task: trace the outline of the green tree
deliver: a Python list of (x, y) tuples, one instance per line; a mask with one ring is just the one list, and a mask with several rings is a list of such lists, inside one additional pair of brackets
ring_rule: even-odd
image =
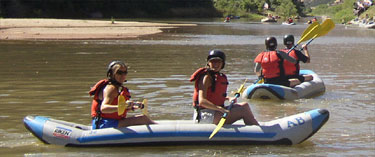
[(277, 10), (275, 10), (278, 15), (285, 18), (294, 16), (298, 15), (296, 5), (291, 1), (293, 0), (280, 0), (280, 5), (275, 9)]

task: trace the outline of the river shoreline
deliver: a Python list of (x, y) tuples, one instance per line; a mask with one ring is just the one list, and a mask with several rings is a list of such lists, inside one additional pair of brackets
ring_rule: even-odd
[(161, 33), (163, 29), (167, 29), (181, 27), (197, 26), (194, 24), (179, 24), (157, 23), (146, 22), (126, 21), (118, 21), (84, 20), (56, 19), (12, 19), (0, 19), (0, 40), (111, 40), (115, 39), (117, 40), (135, 38), (146, 35)]

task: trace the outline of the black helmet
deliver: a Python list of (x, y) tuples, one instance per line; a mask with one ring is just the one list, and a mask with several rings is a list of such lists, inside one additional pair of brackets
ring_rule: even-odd
[(275, 50), (276, 50), (277, 46), (277, 41), (275, 37), (267, 37), (265, 41), (266, 49), (268, 50), (272, 50), (270, 51)]
[(293, 45), (294, 43), (294, 36), (292, 35), (285, 35), (284, 38), (284, 45)]
[(117, 64), (118, 64), (122, 66), (126, 67), (125, 63), (121, 61), (113, 61), (108, 65), (107, 70), (107, 77), (111, 77), (113, 74), (113, 67)]
[(207, 56), (207, 61), (208, 61), (212, 59), (221, 59), (223, 62), (222, 70), (224, 68), (225, 64), (226, 57), (224, 53), (225, 52), (223, 52), (220, 50), (211, 50), (209, 53), (208, 58)]

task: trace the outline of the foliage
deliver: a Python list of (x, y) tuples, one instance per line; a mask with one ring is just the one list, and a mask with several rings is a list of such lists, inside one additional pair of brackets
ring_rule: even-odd
[(281, 16), (284, 17), (292, 17), (297, 15), (297, 12), (296, 5), (295, 5), (289, 0), (280, 0), (280, 7), (279, 5), (276, 9), (276, 13)]
[(336, 0), (304, 0), (304, 4), (308, 7), (313, 7), (323, 4), (330, 4), (334, 2)]
[(0, 16), (6, 17), (21, 18), (37, 17), (44, 18), (109, 18), (114, 17), (118, 18), (139, 17), (214, 17), (221, 16), (221, 13), (214, 8), (212, 0), (0, 0)]
[(312, 12), (313, 15), (320, 16), (327, 16), (331, 18), (336, 22), (340, 22), (345, 21), (345, 22), (349, 21), (355, 17), (353, 13), (353, 3), (357, 1), (355, 0), (345, 0), (344, 3), (332, 6), (326, 5), (328, 4), (323, 4), (316, 7)]
[(365, 17), (367, 13), (370, 18), (372, 17), (375, 17), (375, 6), (373, 6), (371, 7), (363, 13), (361, 14), (360, 18), (365, 18)]
[(262, 15), (269, 11), (264, 10), (264, 4), (266, 3), (270, 6), (270, 10), (272, 11), (276, 9), (276, 13), (280, 16), (287, 17), (299, 15), (304, 15), (303, 11), (304, 11), (304, 3), (297, 0), (213, 0), (215, 8), (216, 8), (222, 12), (226, 15), (233, 15), (233, 14), (241, 16), (250, 16), (250, 14), (257, 14)]

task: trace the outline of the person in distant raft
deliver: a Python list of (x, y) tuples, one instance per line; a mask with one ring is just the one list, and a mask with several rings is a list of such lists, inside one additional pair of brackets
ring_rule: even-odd
[[(299, 61), (301, 61), (305, 63), (310, 63), (310, 57), (307, 46), (306, 45), (302, 45), (302, 49), (303, 48), (305, 54), (302, 54), (302, 52), (298, 50), (292, 50), (289, 54), (289, 56), (293, 57), (298, 62), (294, 64), (290, 62), (286, 61), (284, 61), (284, 66), (285, 74), (288, 79), (292, 79), (297, 78), (299, 81), (298, 85), (299, 84), (305, 81), (310, 81), (314, 78), (313, 77), (312, 75), (301, 75), (299, 74), (300, 68)], [(284, 44), (286, 47), (287, 48), (280, 50), (287, 53), (294, 45), (294, 36), (292, 35), (285, 35), (284, 38)]]
[[(107, 79), (100, 80), (94, 87), (92, 87), (89, 93), (91, 96), (94, 95), (91, 108), (91, 115), (93, 119), (92, 124), (92, 129), (108, 128), (113, 127), (117, 128), (135, 125), (153, 124), (156, 123), (144, 115), (140, 115), (132, 117), (126, 117), (127, 111), (132, 110), (139, 108), (138, 106), (143, 105), (139, 102), (133, 102), (129, 100), (131, 97), (128, 88), (124, 87), (122, 83), (126, 82), (126, 78), (128, 73), (128, 69), (124, 62), (120, 61), (113, 61), (108, 65), (107, 72)], [(128, 106), (123, 114), (118, 115), (118, 103), (120, 97), (124, 98)]]
[(242, 119), (246, 125), (259, 125), (252, 112), (250, 108), (248, 103), (235, 103), (230, 111), (224, 106), (224, 102), (227, 100), (231, 101), (233, 98), (227, 96), (227, 91), (228, 81), (226, 75), (220, 72), (225, 66), (226, 57), (223, 51), (217, 50), (211, 50), (207, 58), (207, 67), (198, 69), (191, 77), (190, 80), (195, 82), (195, 88), (193, 96), (193, 105), (195, 109), (194, 116), (194, 120), (200, 123), (218, 124), (221, 118), (224, 113), (229, 113), (224, 124), (231, 124), (238, 120)]
[(254, 71), (259, 78), (264, 78), (264, 83), (281, 85), (290, 87), (294, 87), (300, 83), (297, 79), (288, 79), (285, 74), (284, 65), (283, 67), (284, 60), (288, 61), (294, 64), (297, 64), (296, 60), (284, 52), (276, 50), (277, 46), (277, 41), (275, 37), (268, 37), (265, 41), (266, 48), (267, 50), (262, 52), (255, 58), (254, 63), (255, 61), (255, 66)]

